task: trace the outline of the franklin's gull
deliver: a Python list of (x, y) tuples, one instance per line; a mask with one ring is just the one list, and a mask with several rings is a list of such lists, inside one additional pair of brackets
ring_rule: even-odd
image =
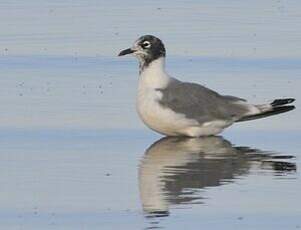
[(131, 48), (121, 51), (119, 57), (128, 54), (132, 54), (138, 58), (139, 62), (139, 72), (140, 76), (138, 90), (137, 108), (139, 115), (145, 124), (150, 128), (162, 134), (169, 136), (184, 136), (195, 137), (215, 135), (236, 122), (251, 120), (261, 118), (286, 112), (296, 108), (292, 105), (286, 105), (296, 100), (292, 98), (277, 99), (270, 103), (261, 104), (257, 105), (248, 103), (245, 99), (226, 95), (222, 95), (199, 84), (184, 82), (178, 80), (168, 75), (165, 70), (165, 61), (166, 51), (164, 45), (160, 39), (151, 35), (146, 35), (139, 38)]

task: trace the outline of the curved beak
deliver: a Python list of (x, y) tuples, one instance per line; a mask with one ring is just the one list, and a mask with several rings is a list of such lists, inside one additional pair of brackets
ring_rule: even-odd
[(131, 48), (127, 48), (129, 49), (122, 50), (118, 55), (118, 56), (122, 56), (133, 53), (136, 51)]

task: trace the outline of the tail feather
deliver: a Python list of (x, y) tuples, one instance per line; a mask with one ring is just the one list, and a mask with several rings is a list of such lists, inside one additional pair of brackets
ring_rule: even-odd
[[(286, 105), (295, 101), (295, 99), (293, 98), (286, 98), (284, 99), (277, 99), (273, 101), (270, 105), (264, 106), (265, 108), (259, 113), (245, 116), (236, 121), (237, 122), (252, 120), (262, 118), (287, 112), (296, 108), (295, 107), (294, 105)], [(258, 107), (260, 108), (261, 107), (262, 109), (262, 105)]]

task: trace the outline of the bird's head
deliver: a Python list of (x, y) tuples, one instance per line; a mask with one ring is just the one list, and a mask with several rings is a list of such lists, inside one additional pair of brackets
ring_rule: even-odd
[(139, 38), (134, 44), (131, 48), (126, 49), (120, 52), (118, 56), (123, 56), (128, 54), (132, 54), (137, 57), (139, 61), (141, 66), (144, 67), (148, 65), (153, 61), (161, 57), (165, 57), (166, 53), (164, 45), (162, 41), (158, 38), (152, 35), (144, 35)]

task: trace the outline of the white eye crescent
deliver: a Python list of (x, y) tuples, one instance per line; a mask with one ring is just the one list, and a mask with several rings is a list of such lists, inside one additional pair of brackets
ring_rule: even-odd
[(150, 48), (151, 44), (149, 41), (145, 41), (142, 43), (142, 47), (145, 48)]

